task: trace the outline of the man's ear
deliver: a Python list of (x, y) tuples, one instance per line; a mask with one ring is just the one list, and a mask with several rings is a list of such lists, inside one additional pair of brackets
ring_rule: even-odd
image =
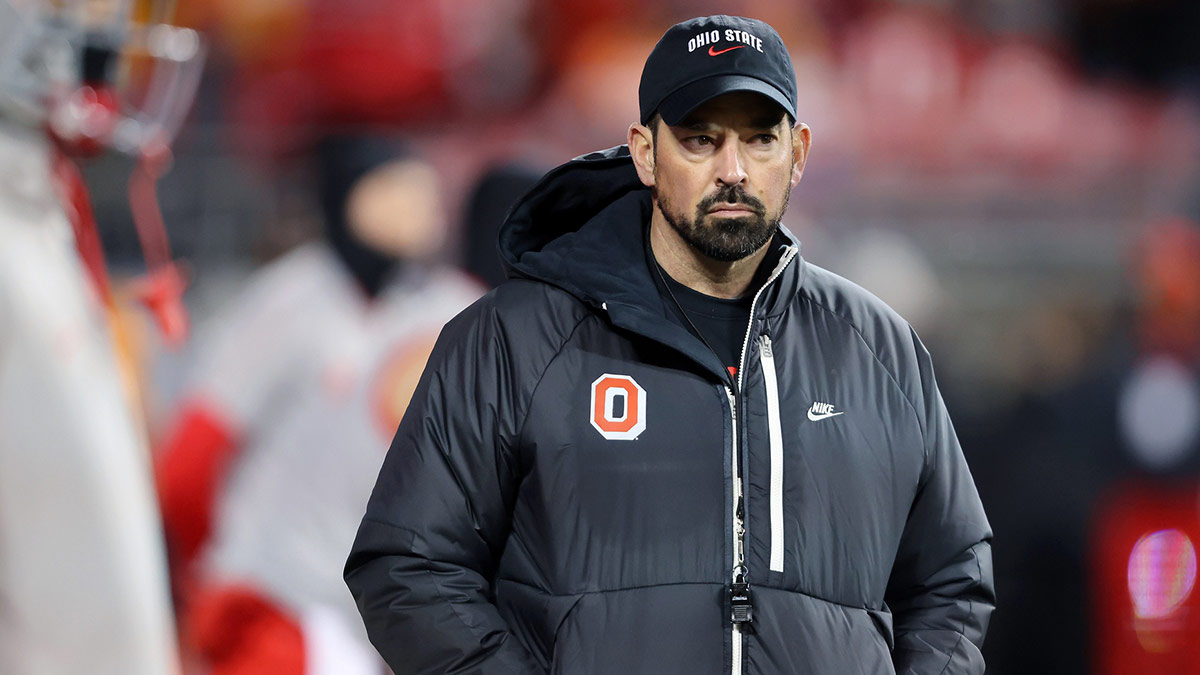
[(799, 123), (792, 129), (793, 141), (793, 169), (790, 184), (794, 189), (801, 179), (811, 145), (811, 130), (805, 123)]
[(628, 146), (639, 178), (646, 187), (653, 187), (655, 183), (654, 173), (655, 163), (654, 143), (653, 136), (649, 127), (635, 122), (629, 128), (627, 136)]

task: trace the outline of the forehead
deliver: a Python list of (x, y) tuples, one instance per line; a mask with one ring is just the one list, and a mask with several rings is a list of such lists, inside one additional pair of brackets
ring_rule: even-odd
[(774, 128), (785, 119), (785, 111), (776, 103), (763, 95), (752, 92), (733, 92), (715, 97), (704, 103), (691, 112), (676, 126), (685, 128), (692, 127), (720, 126), (766, 128)]

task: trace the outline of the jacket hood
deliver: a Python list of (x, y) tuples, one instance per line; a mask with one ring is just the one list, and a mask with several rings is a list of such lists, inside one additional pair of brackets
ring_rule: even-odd
[(628, 241), (638, 241), (651, 212), (650, 191), (639, 181), (626, 145), (580, 156), (550, 171), (516, 203), (500, 229), (499, 242), (501, 257), (509, 277), (534, 278), (563, 288), (588, 304), (599, 306), (618, 296), (636, 290), (613, 270), (626, 268), (613, 266), (635, 262), (644, 267), (645, 258), (642, 247), (629, 247)]
[[(580, 156), (548, 172), (525, 196), (518, 200), (499, 230), (500, 255), (510, 278), (532, 278), (562, 288), (590, 306), (606, 311), (613, 323), (656, 340), (681, 351), (720, 375), (725, 372), (715, 355), (687, 330), (663, 318), (670, 314), (650, 274), (655, 265), (649, 252), (648, 230), (652, 209), (651, 192), (639, 179), (626, 145)], [(768, 315), (780, 311), (799, 286), (803, 262), (797, 259), (759, 304)], [(782, 247), (796, 246), (795, 238), (782, 227), (776, 241)]]

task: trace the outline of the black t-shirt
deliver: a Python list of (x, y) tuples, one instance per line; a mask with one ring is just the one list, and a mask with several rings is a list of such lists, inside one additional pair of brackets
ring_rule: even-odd
[(665, 305), (673, 311), (673, 318), (690, 331), (697, 332), (734, 376), (740, 363), (741, 354), (749, 322), (751, 305), (756, 292), (764, 283), (778, 256), (773, 251), (764, 258), (744, 296), (732, 299), (717, 298), (694, 290), (674, 280), (651, 256), (653, 265), (657, 268), (652, 274)]
[[(753, 298), (753, 290), (736, 299), (724, 299), (703, 294), (677, 282), (664, 271), (662, 276), (670, 290), (670, 295), (663, 290), (665, 304), (679, 315), (680, 309), (692, 325), (678, 316), (684, 326), (698, 333), (722, 361), (735, 376), (749, 319), (750, 306)], [(675, 301), (670, 298), (673, 293)]]

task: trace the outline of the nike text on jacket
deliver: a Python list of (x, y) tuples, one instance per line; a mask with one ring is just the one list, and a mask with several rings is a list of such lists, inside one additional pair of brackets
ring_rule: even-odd
[[(513, 278), (447, 324), (386, 458), (344, 572), (374, 644), (397, 673), (801, 673), (818, 675), (983, 673), (980, 651), (993, 603), (989, 526), (935, 382), (929, 356), (907, 323), (867, 292), (803, 260), (786, 231), (777, 236), (775, 273), (756, 294), (736, 382), (700, 340), (672, 321), (651, 279), (644, 242), (651, 204), (623, 147), (579, 158), (553, 171), (515, 207), (501, 233), (501, 249)], [(749, 585), (749, 598), (732, 601), (731, 584), (739, 573)], [(732, 602), (752, 620), (734, 623)]]

